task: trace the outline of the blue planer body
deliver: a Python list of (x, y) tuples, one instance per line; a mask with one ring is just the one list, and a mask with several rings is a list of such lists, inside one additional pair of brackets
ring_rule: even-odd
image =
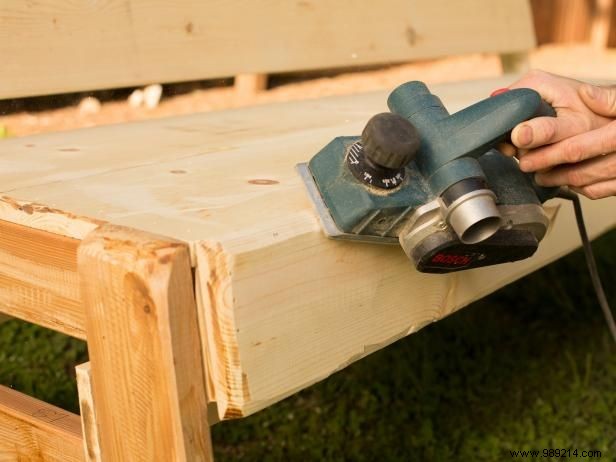
[(389, 113), (378, 114), (369, 121), (361, 136), (343, 136), (335, 138), (306, 164), (300, 164), (298, 168), (319, 214), (324, 231), (330, 238), (389, 244), (400, 244), (417, 269), (424, 272), (442, 273), (519, 260), (533, 255), (549, 224), (541, 203), (557, 194), (556, 189), (538, 187), (531, 176), (520, 171), (516, 160), (499, 152), (497, 146), (508, 139), (513, 128), (523, 121), (540, 116), (555, 116), (554, 110), (532, 89), (510, 90), (483, 100), (450, 116), (440, 100), (421, 82), (408, 82), (395, 89), (388, 98)]

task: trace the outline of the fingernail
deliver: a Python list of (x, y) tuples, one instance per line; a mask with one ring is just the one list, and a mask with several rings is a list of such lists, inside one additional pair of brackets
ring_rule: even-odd
[(528, 125), (522, 125), (519, 130), (517, 135), (519, 145), (521, 146), (525, 146), (529, 145), (532, 141), (533, 135), (532, 128)]
[(584, 91), (590, 99), (596, 99), (598, 95), (598, 92), (596, 87), (591, 85), (585, 85)]

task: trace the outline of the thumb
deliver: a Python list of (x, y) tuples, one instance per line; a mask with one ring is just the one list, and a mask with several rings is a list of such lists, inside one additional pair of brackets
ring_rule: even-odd
[(579, 87), (578, 92), (583, 102), (596, 114), (608, 117), (616, 117), (616, 87), (608, 87), (596, 86), (588, 84), (584, 84)]

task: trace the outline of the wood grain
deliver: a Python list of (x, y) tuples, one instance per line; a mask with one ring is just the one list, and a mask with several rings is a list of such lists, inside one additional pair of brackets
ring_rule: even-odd
[(85, 307), (91, 370), (92, 393), (96, 398), (93, 402), (99, 429), (101, 454), (108, 460), (154, 461), (210, 461), (212, 456), (207, 413), (207, 406), (193, 286), (187, 245), (158, 236), (104, 224), (88, 236), (80, 246), (78, 262)]
[(0, 220), (0, 312), (85, 340), (84, 318), (79, 287), (79, 278), (77, 272), (77, 251), (79, 240)]
[(73, 414), (56, 407), (0, 385), (0, 461), (81, 462), (83, 457), (81, 429), (79, 416)]
[(382, 0), (377, 7), (371, 1), (337, 0), (304, 0), (291, 2), (283, 0), (238, 0), (230, 8), (228, 2), (217, 0), (181, 0), (170, 3), (144, 0), (111, 0), (87, 2), (3, 0), (0, 5), (0, 54), (3, 58), (0, 79), (0, 98), (139, 85), (157, 82), (185, 81), (236, 75), (243, 73), (264, 73), (396, 62), (471, 52), (513, 52), (527, 50), (534, 45), (530, 9), (526, 0), (457, 0)]

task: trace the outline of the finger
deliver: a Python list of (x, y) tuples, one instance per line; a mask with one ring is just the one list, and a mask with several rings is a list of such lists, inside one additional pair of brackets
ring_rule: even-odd
[(553, 106), (557, 113), (557, 117), (539, 117), (523, 123), (514, 128), (511, 138), (514, 144), (519, 148), (523, 147), (529, 149), (557, 142), (591, 129), (588, 125), (588, 120), (570, 109), (575, 101), (579, 101), (578, 89), (582, 82), (554, 75), (543, 71), (533, 70), (510, 86), (510, 88), (531, 88), (538, 92), (544, 100)]
[(579, 118), (564, 114), (557, 117), (538, 117), (527, 121), (516, 126), (513, 130), (511, 136), (513, 144), (519, 148), (531, 149), (560, 141), (583, 132), (586, 128), (581, 126)]
[(612, 86), (608, 87), (596, 86), (588, 84), (583, 84), (578, 89), (578, 94), (587, 107), (597, 114), (604, 116), (611, 117), (616, 116), (616, 87)]
[(599, 199), (608, 197), (612, 196), (616, 196), (616, 179), (606, 181), (593, 184), (581, 187), (573, 187), (572, 189), (577, 192), (591, 199)]
[(532, 172), (556, 166), (562, 164), (567, 164), (576, 163), (600, 155), (616, 151), (616, 122), (613, 122), (598, 129), (589, 131), (548, 146), (543, 147), (530, 151), (520, 159), (520, 170), (527, 172)]
[(604, 156), (600, 156), (575, 164), (562, 165), (546, 171), (536, 173), (535, 180), (539, 186), (569, 186), (580, 187), (612, 179), (616, 179), (616, 153), (612, 153)]

